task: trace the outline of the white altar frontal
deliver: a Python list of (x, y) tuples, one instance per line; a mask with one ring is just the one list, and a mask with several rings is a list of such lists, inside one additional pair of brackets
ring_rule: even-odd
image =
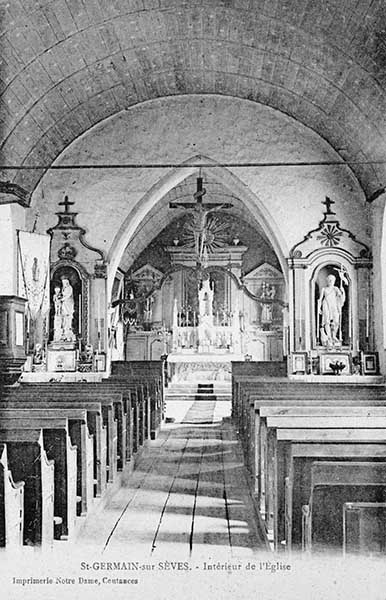
[(172, 383), (191, 382), (231, 382), (231, 365), (232, 361), (241, 361), (245, 359), (243, 355), (232, 354), (228, 352), (208, 354), (193, 353), (188, 350), (183, 350), (178, 353), (173, 353), (168, 356), (168, 370), (169, 378)]

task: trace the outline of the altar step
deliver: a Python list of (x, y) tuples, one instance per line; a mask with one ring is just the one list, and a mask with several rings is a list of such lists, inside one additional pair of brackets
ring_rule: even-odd
[(165, 390), (165, 400), (172, 400), (201, 401), (231, 401), (231, 386), (230, 382), (215, 382), (205, 381), (199, 383), (195, 382), (173, 383)]

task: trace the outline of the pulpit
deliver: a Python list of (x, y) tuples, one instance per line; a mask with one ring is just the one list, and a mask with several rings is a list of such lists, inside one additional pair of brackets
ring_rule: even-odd
[(22, 366), (26, 359), (26, 351), (27, 335), (25, 323), (25, 308), (26, 300), (16, 296), (0, 296), (0, 383), (10, 384), (14, 383), (20, 375)]

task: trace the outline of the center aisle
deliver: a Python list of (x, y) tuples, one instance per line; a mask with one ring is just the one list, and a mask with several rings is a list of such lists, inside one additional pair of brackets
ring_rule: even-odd
[(224, 560), (234, 558), (252, 558), (255, 552), (267, 550), (260, 528), (260, 522), (250, 496), (240, 447), (228, 418), (222, 418), (229, 413), (229, 402), (216, 402), (213, 413), (213, 424), (183, 424), (186, 413), (190, 407), (186, 402), (173, 402), (172, 415), (178, 415), (175, 422), (165, 424), (157, 440), (150, 442), (137, 462), (135, 470), (115, 493), (104, 508), (88, 517), (77, 541), (77, 545), (92, 546), (94, 552), (99, 550), (104, 554), (128, 552), (155, 558), (201, 559)]

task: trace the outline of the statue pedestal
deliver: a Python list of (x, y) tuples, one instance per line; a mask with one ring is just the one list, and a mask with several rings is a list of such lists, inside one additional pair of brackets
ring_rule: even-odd
[(51, 342), (48, 347), (47, 352), (47, 371), (59, 372), (76, 371), (76, 357), (75, 342)]

